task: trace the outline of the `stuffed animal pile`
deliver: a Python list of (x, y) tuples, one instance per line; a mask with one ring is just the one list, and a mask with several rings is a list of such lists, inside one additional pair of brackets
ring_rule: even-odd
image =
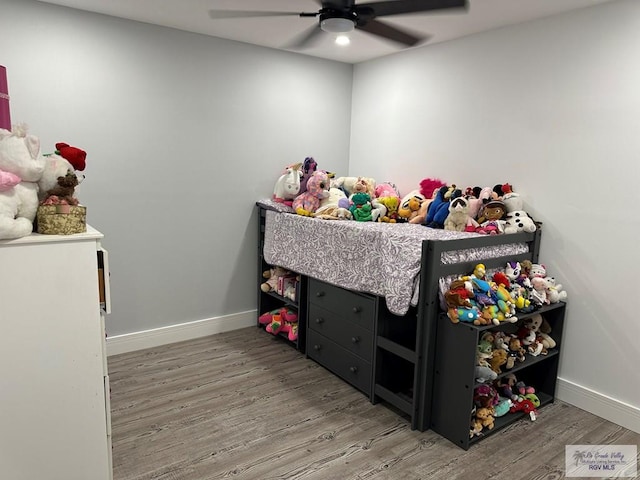
[[(311, 157), (307, 157), (303, 162), (288, 166), (276, 182), (273, 199), (291, 205), (295, 203), (294, 210), (297, 214), (315, 218), (333, 220), (337, 219), (364, 222), (406, 223), (421, 224), (431, 228), (491, 235), (507, 233), (533, 232), (539, 227), (525, 210), (521, 197), (509, 183), (497, 184), (492, 187), (467, 187), (464, 191), (453, 184), (448, 184), (437, 178), (426, 178), (421, 180), (419, 189), (412, 190), (403, 196), (392, 182), (377, 183), (372, 177), (352, 176), (334, 178), (333, 174), (319, 170), (317, 162)], [(328, 174), (325, 179), (322, 173)]]
[(517, 262), (508, 261), (504, 269), (498, 269), (489, 276), (483, 264), (477, 264), (474, 272), (451, 281), (448, 289), (444, 292), (443, 297), (448, 317), (453, 323), (468, 322), (478, 325), (498, 325), (504, 322), (514, 323), (518, 321), (517, 313), (530, 313), (541, 306), (567, 300), (567, 293), (554, 277), (547, 276), (545, 264), (533, 264), (529, 261)]
[[(538, 311), (542, 306), (566, 300), (567, 294), (553, 277), (548, 277), (546, 267), (539, 263), (508, 261), (504, 268), (489, 273), (483, 264), (477, 264), (471, 274), (453, 279), (443, 297), (449, 319), (454, 323), (471, 322), (477, 325), (495, 325), (501, 327), (481, 330), (476, 351), (474, 402), (469, 431), (469, 438), (481, 435), (494, 428), (495, 419), (508, 413), (523, 412), (535, 421), (540, 400), (534, 387), (517, 378), (513, 372), (520, 370), (517, 366), (535, 357), (549, 355), (557, 346), (550, 323), (544, 318), (545, 310)], [(523, 319), (518, 321), (517, 314), (523, 314)]]
[(34, 220), (40, 203), (45, 201), (53, 188), (58, 194), (63, 192), (57, 188), (63, 188), (69, 204), (78, 204), (70, 188), (73, 183), (73, 190), (80, 180), (76, 172), (85, 169), (86, 152), (65, 143), (56, 143), (56, 153), (49, 155), (42, 155), (40, 151), (40, 142), (37, 137), (28, 133), (28, 127), (23, 124), (13, 126), (11, 131), (0, 128), (0, 239), (11, 239), (23, 237), (32, 233)]
[(258, 320), (261, 325), (265, 325), (265, 331), (274, 335), (284, 334), (291, 342), (298, 340), (298, 313), (294, 310), (283, 307), (261, 314)]
[(557, 345), (551, 334), (551, 326), (540, 314), (535, 314), (522, 322), (521, 326), (510, 333), (503, 330), (492, 331), (488, 330), (482, 333), (476, 352), (475, 386), (473, 397), (474, 406), (472, 413), (469, 434), (471, 438), (493, 428), (495, 419), (508, 413), (523, 412), (529, 415), (532, 421), (536, 419), (537, 409), (540, 405), (540, 400), (534, 387), (517, 378), (511, 371), (515, 366), (524, 362), (529, 358), (541, 355), (547, 355)]

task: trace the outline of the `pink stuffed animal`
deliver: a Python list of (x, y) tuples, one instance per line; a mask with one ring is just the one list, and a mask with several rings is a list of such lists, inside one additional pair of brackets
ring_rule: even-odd
[(307, 216), (315, 216), (315, 211), (319, 208), (321, 199), (329, 198), (329, 179), (326, 172), (318, 170), (312, 174), (307, 183), (307, 191), (298, 196), (294, 199), (292, 207), (297, 214)]
[(375, 198), (394, 197), (399, 198), (398, 192), (395, 186), (392, 183), (387, 182), (376, 185), (374, 192), (375, 192)]

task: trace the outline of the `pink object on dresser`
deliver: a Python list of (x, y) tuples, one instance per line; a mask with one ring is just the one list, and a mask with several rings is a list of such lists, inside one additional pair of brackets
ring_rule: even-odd
[(8, 82), (7, 81), (6, 68), (0, 64), (0, 127), (7, 130), (11, 130), (11, 124), (9, 104)]

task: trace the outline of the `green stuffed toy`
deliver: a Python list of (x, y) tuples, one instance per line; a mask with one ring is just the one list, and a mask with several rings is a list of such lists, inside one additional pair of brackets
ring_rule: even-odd
[(350, 210), (353, 216), (354, 220), (359, 221), (372, 221), (372, 211), (371, 198), (369, 194), (365, 193), (356, 193), (351, 196), (352, 205), (350, 206)]

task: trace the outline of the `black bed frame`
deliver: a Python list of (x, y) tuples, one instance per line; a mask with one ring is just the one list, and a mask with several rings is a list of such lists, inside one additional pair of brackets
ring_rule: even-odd
[[(370, 399), (374, 403), (382, 400), (410, 420), (412, 429), (423, 431), (429, 429), (432, 423), (432, 409), (436, 351), (437, 324), (442, 312), (439, 299), (439, 279), (452, 275), (465, 275), (471, 273), (478, 263), (483, 263), (487, 269), (502, 267), (509, 261), (529, 260), (537, 264), (541, 238), (541, 223), (535, 232), (480, 236), (451, 240), (423, 240), (422, 247), (419, 299), (418, 306), (410, 308), (406, 315), (400, 316), (391, 313), (386, 307), (384, 298), (376, 297), (376, 311), (374, 339), (374, 369)], [(514, 255), (465, 261), (458, 263), (441, 263), (442, 254), (446, 252), (518, 243), (527, 243), (529, 252)], [(264, 242), (265, 208), (258, 204), (259, 228), (259, 255), (261, 259)], [(295, 346), (304, 353), (304, 342)]]

